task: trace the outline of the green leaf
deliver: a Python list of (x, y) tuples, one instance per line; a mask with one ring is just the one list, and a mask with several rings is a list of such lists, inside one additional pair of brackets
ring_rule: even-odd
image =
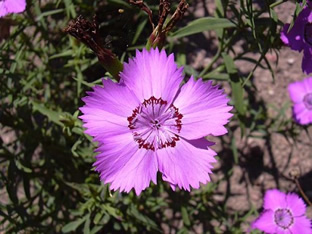
[(187, 210), (183, 205), (181, 208), (181, 212), (184, 225), (186, 226), (190, 226), (191, 222), (190, 224), (190, 221)]
[(220, 73), (214, 70), (214, 71), (211, 72), (206, 74), (201, 78), (205, 79), (220, 80), (226, 81), (229, 81), (230, 77), (229, 74), (224, 73)]
[(235, 108), (237, 111), (239, 115), (244, 116), (245, 112), (245, 107), (243, 102), (243, 98), (244, 90), (241, 83), (237, 70), (235, 66), (234, 61), (230, 56), (225, 53), (222, 53), (222, 57), (223, 57), (226, 69), (230, 76), (232, 91), (232, 95), (234, 102)]
[(217, 0), (215, 1), (216, 9), (215, 15), (220, 17), (223, 16), (224, 16), (224, 9), (222, 3), (222, 1), (221, 0)]
[(234, 161), (237, 165), (239, 161), (238, 156), (238, 151), (236, 142), (235, 137), (232, 137), (231, 144), (231, 149), (233, 154), (234, 160)]
[(146, 25), (147, 21), (147, 19), (143, 20), (137, 27), (137, 29), (134, 36), (131, 44), (134, 45), (137, 41), (142, 32)]
[(119, 218), (118, 211), (119, 210), (115, 208), (110, 206), (109, 204), (104, 204), (103, 203), (102, 208), (107, 211), (108, 214), (116, 218)]
[(42, 20), (42, 18), (52, 15), (57, 14), (65, 11), (63, 10), (65, 9), (57, 9), (55, 10), (47, 11), (43, 13), (42, 13), (38, 16), (37, 16), (35, 20), (38, 21)]
[(23, 165), (20, 161), (16, 160), (15, 163), (16, 163), (16, 167), (20, 170), (26, 173), (32, 173), (32, 169), (27, 167)]
[(187, 36), (205, 31), (219, 29), (235, 27), (235, 24), (228, 20), (229, 19), (222, 18), (206, 17), (202, 17), (204, 18), (197, 19), (193, 21), (186, 26), (178, 30), (172, 34), (171, 35), (172, 37), (179, 38), (186, 36)]
[(42, 114), (48, 117), (50, 121), (51, 121), (61, 126), (65, 126), (64, 125), (60, 120), (63, 114), (64, 113), (54, 111), (47, 108), (42, 104), (34, 101), (32, 101), (33, 109), (34, 111), (38, 111)]
[(65, 57), (69, 57), (73, 56), (73, 52), (74, 54), (73, 50), (69, 49), (70, 50), (67, 50), (57, 54), (55, 54), (49, 57), (49, 59), (53, 59)]
[(84, 217), (79, 219), (75, 221), (73, 221), (67, 224), (62, 228), (62, 232), (64, 233), (68, 233), (69, 232), (74, 231), (85, 221), (86, 217), (86, 216)]
[(130, 4), (126, 1), (122, 0), (108, 0), (109, 3), (111, 3), (125, 7), (130, 9), (131, 8)]
[(129, 210), (128, 210), (130, 214), (143, 224), (147, 226), (147, 227), (151, 227), (156, 230), (159, 230), (156, 224), (153, 220), (139, 212), (135, 206), (133, 205), (132, 205)]
[(84, 234), (90, 234), (90, 222), (91, 224), (90, 216), (91, 214), (90, 213), (86, 216), (86, 220), (83, 231)]
[(100, 226), (94, 226), (90, 232), (90, 234), (100, 233), (98, 232), (104, 227)]

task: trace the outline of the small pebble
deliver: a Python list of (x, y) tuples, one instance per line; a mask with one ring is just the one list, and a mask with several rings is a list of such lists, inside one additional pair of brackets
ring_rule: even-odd
[(287, 62), (290, 66), (291, 65), (293, 64), (295, 60), (292, 58), (291, 58), (287, 60)]

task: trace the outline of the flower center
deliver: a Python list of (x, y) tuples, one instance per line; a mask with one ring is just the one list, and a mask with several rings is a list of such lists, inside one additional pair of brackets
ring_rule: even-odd
[(312, 46), (312, 23), (308, 23), (305, 25), (304, 34), (304, 38), (306, 42), (307, 43)]
[(162, 98), (157, 99), (153, 96), (148, 99), (149, 100), (144, 100), (144, 102), (134, 109), (132, 115), (127, 118), (129, 123), (128, 128), (132, 131), (135, 141), (139, 144), (139, 148), (144, 148), (148, 150), (155, 150), (167, 147), (175, 147), (177, 141), (179, 141), (179, 137), (176, 133), (180, 132), (182, 125), (181, 120), (183, 116), (179, 111), (174, 105), (168, 105), (167, 101), (160, 99)]
[(312, 110), (312, 93), (309, 93), (305, 95), (303, 101), (303, 102), (305, 106), (308, 110)]
[(288, 229), (294, 222), (294, 218), (293, 218), (292, 214), (289, 209), (277, 209), (274, 214), (274, 220), (276, 224), (280, 227), (284, 229)]

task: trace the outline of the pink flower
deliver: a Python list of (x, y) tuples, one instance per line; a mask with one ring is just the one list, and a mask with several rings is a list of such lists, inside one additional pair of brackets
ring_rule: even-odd
[(288, 87), (289, 94), (291, 99), (294, 104), (293, 109), (293, 115), (297, 123), (304, 125), (312, 123), (312, 76), (301, 81), (291, 83)]
[(3, 17), (7, 15), (7, 14), (14, 13), (20, 13), (24, 11), (26, 7), (26, 1), (24, 0), (0, 0), (0, 17)]
[(205, 183), (210, 180), (209, 176), (216, 153), (208, 147), (214, 144), (203, 138), (209, 134), (217, 136), (226, 134), (227, 130), (224, 126), (232, 115), (229, 111), (233, 108), (227, 105), (228, 100), (221, 90), (210, 82), (204, 82), (200, 79), (196, 81), (192, 76), (181, 88), (180, 85), (183, 80), (182, 68), (177, 68), (173, 54), (167, 56), (165, 51), (152, 50), (148, 52), (145, 48), (142, 52), (136, 51), (136, 57), (130, 60), (128, 64), (124, 64), (124, 71), (120, 74), (121, 80), (118, 84), (108, 80), (103, 80), (104, 87), (97, 86), (83, 100), (86, 104), (80, 109), (84, 114), (80, 117), (83, 121), (86, 133), (94, 137), (94, 140), (99, 142), (98, 153), (94, 165), (104, 183), (110, 183), (110, 189), (129, 192), (133, 187), (137, 195), (150, 185), (150, 181), (157, 182), (157, 171), (161, 172), (165, 181), (169, 182), (172, 188), (178, 187), (189, 191), (190, 187), (199, 188), (200, 183)]
[(306, 206), (302, 199), (298, 195), (291, 193), (286, 194), (276, 189), (266, 191), (264, 198), (264, 210), (257, 220), (253, 222), (252, 226), (254, 229), (258, 229), (266, 233), (275, 233), (279, 234), (286, 233), (293, 234), (297, 233), (304, 234), (312, 234), (311, 223), (305, 215), (306, 210)]

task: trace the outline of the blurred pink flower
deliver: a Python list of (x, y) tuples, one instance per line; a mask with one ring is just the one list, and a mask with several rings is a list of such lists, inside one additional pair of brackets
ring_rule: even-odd
[(277, 234), (287, 233), (292, 234), (298, 233), (301, 234), (312, 234), (311, 224), (310, 220), (305, 216), (306, 206), (304, 202), (297, 194), (291, 193), (286, 194), (276, 189), (266, 191), (264, 198), (264, 204), (263, 206), (264, 210), (260, 216), (252, 223), (252, 228), (261, 230), (266, 233)]
[(14, 13), (20, 13), (24, 11), (26, 7), (26, 0), (0, 0), (0, 17), (3, 17), (7, 15), (7, 14)]
[(288, 87), (289, 94), (291, 99), (294, 104), (293, 109), (293, 115), (296, 122), (302, 125), (304, 125), (312, 123), (312, 76), (301, 81), (294, 82), (289, 84)]
[(224, 126), (232, 115), (229, 111), (233, 108), (227, 105), (228, 100), (222, 89), (212, 85), (211, 81), (203, 83), (202, 79), (196, 80), (192, 77), (180, 88), (183, 79), (182, 68), (177, 68), (173, 54), (167, 56), (165, 51), (153, 50), (149, 51), (145, 50), (136, 52), (136, 57), (130, 60), (128, 64), (124, 63), (124, 70), (120, 75), (121, 79), (119, 83), (115, 83), (110, 80), (103, 80), (104, 87), (97, 86), (83, 100), (86, 104), (80, 109), (84, 114), (80, 117), (83, 121), (86, 133), (94, 137), (94, 140), (99, 142), (98, 153), (94, 165), (104, 183), (110, 183), (110, 189), (129, 192), (134, 187), (136, 195), (149, 186), (150, 181), (157, 182), (157, 171), (161, 172), (165, 181), (169, 182), (172, 188), (178, 187), (189, 191), (190, 187), (199, 188), (200, 183), (205, 183), (210, 180), (209, 176), (216, 153), (208, 147), (214, 144), (206, 140), (205, 136), (210, 134), (216, 136), (226, 134), (227, 130)]

